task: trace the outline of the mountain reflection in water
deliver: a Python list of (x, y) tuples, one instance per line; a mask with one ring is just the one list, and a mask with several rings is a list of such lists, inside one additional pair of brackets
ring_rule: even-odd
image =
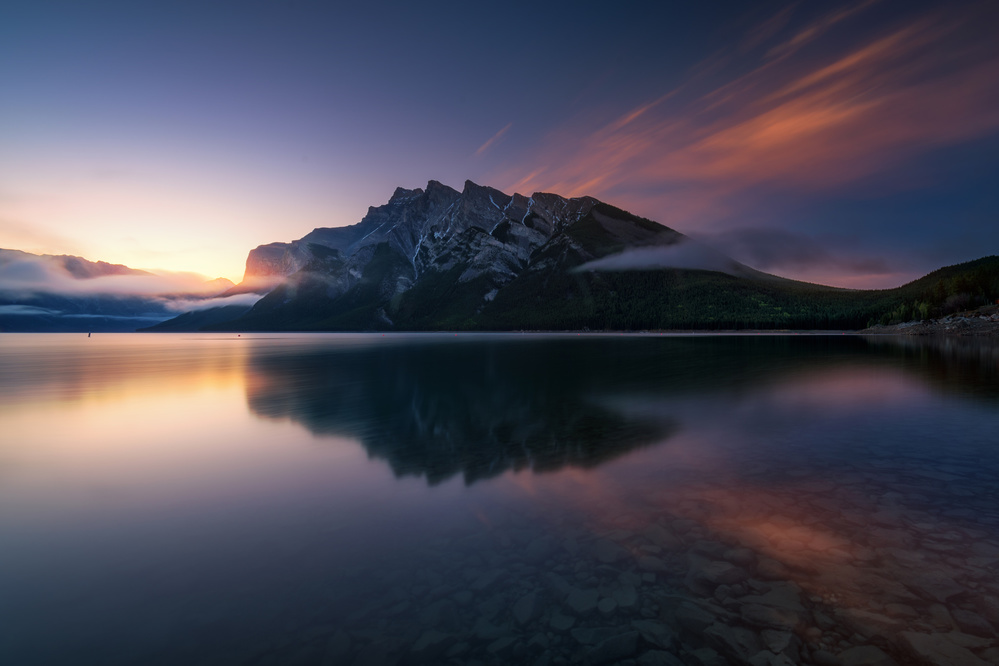
[(254, 354), (248, 363), (246, 384), (249, 407), (259, 415), (273, 419), (288, 418), (305, 426), (313, 433), (357, 437), (371, 456), (386, 460), (397, 475), (424, 475), (432, 485), (461, 472), (467, 484), (512, 470), (554, 471), (565, 466), (592, 467), (637, 447), (668, 439), (675, 426), (666, 419), (627, 418), (602, 404), (603, 398), (630, 383), (632, 370), (598, 344), (582, 349), (567, 350), (564, 343), (486, 343), (388, 345), (348, 350), (305, 350), (292, 354)]
[(565, 466), (592, 467), (638, 447), (664, 442), (689, 418), (712, 418), (709, 413), (685, 414), (686, 404), (645, 412), (634, 407), (660, 396), (699, 396), (723, 391), (733, 396), (753, 394), (762, 388), (801, 375), (805, 367), (811, 374), (848, 363), (899, 367), (918, 374), (943, 389), (967, 391), (980, 398), (997, 399), (999, 358), (994, 347), (947, 341), (945, 348), (932, 341), (912, 342), (811, 337), (670, 338), (599, 339), (504, 339), (470, 336), (461, 340), (397, 338), (371, 346), (332, 347), (307, 345), (289, 350), (264, 347), (252, 351), (246, 366), (247, 401), (253, 412), (267, 419), (290, 419), (315, 434), (356, 437), (372, 457), (386, 460), (396, 475), (424, 475), (432, 485), (460, 473), (468, 484), (509, 470), (553, 471)]

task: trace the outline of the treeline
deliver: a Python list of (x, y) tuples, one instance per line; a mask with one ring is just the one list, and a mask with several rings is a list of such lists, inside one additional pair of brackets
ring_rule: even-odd
[(707, 271), (628, 271), (556, 276), (543, 285), (512, 284), (500, 293), (495, 304), (479, 317), (468, 321), (469, 327), (502, 330), (675, 330), (692, 329), (711, 330), (776, 329), (855, 329), (864, 327), (875, 313), (880, 314), (886, 304), (882, 295), (867, 295), (858, 299), (858, 293), (785, 281), (750, 280)]
[(939, 316), (999, 300), (999, 257), (994, 256), (942, 269), (901, 287), (887, 290), (848, 290), (800, 282), (769, 276), (737, 277), (713, 271), (675, 270), (573, 272), (570, 266), (525, 272), (494, 293), (494, 300), (484, 300), (482, 295), (490, 290), (485, 275), (464, 283), (459, 280), (462, 265), (446, 272), (426, 274), (404, 294), (386, 295), (381, 285), (394, 284), (406, 267), (387, 255), (374, 257), (366, 268), (364, 279), (352, 290), (335, 299), (329, 299), (325, 280), (303, 278), (283, 285), (263, 299), (251, 312), (233, 321), (215, 324), (210, 328), (230, 330), (425, 330), (589, 330), (593, 331), (652, 330), (859, 330), (878, 323), (893, 323)]
[(475, 329), (512, 330), (676, 330), (689, 329), (714, 330), (779, 329), (856, 330), (880, 323), (938, 316), (999, 299), (999, 257), (988, 258), (942, 269), (910, 284), (891, 290), (846, 290), (775, 278), (745, 278), (707, 271), (643, 271), (546, 274), (535, 279), (517, 279), (500, 292), (496, 301), (479, 316), (467, 318), (463, 327)]
[(992, 256), (959, 265), (941, 269), (899, 289), (904, 293), (903, 300), (892, 309), (881, 314), (876, 323), (895, 324), (909, 321), (930, 319), (999, 302), (999, 257)]

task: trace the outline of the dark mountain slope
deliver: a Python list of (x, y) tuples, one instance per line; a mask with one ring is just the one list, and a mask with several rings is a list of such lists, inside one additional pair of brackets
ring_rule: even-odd
[(186, 312), (169, 320), (163, 321), (151, 326), (136, 329), (141, 332), (184, 332), (197, 331), (207, 327), (230, 321), (248, 312), (251, 306), (245, 305), (228, 305)]

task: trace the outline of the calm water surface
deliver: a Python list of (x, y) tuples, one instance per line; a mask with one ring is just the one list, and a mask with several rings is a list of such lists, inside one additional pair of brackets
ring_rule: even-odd
[(999, 664), (999, 349), (994, 344), (956, 340), (936, 343), (832, 336), (675, 337), (280, 335), (0, 335), (0, 664), (699, 664)]

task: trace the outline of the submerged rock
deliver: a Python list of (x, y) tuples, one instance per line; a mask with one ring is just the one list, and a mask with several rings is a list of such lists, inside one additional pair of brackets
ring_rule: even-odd
[(738, 662), (745, 662), (762, 651), (763, 645), (754, 631), (741, 627), (732, 627), (719, 623), (715, 623), (706, 629), (702, 635), (704, 639), (712, 648)]
[(672, 551), (681, 550), (684, 546), (683, 542), (676, 536), (659, 525), (653, 524), (642, 533), (649, 541), (663, 549)]
[(722, 559), (740, 567), (749, 568), (756, 562), (756, 554), (749, 548), (740, 547), (726, 550), (721, 556)]
[(794, 636), (791, 632), (766, 629), (760, 632), (761, 638), (768, 650), (774, 653), (781, 653), (789, 647)]
[(797, 666), (797, 662), (792, 660), (784, 654), (776, 654), (768, 650), (764, 650), (751, 657), (747, 663), (751, 666)]
[(674, 616), (677, 623), (685, 630), (694, 634), (699, 634), (716, 621), (715, 615), (690, 602), (683, 602), (676, 610)]
[(457, 641), (454, 635), (434, 630), (428, 630), (422, 634), (410, 649), (410, 653), (411, 657), (419, 661), (431, 661), (435, 660)]
[(651, 555), (645, 555), (638, 558), (638, 566), (645, 571), (655, 573), (666, 572), (668, 568), (665, 562), (661, 559)]
[(740, 614), (745, 622), (751, 626), (766, 629), (773, 629), (785, 631), (794, 631), (801, 623), (800, 615), (792, 610), (759, 604), (745, 604), (740, 609)]
[(508, 659), (514, 655), (518, 640), (514, 637), (506, 636), (497, 639), (488, 645), (487, 651), (491, 654), (504, 659)]
[(985, 618), (973, 612), (958, 608), (951, 610), (950, 614), (957, 626), (965, 633), (986, 638), (995, 638), (999, 633)]
[(953, 597), (965, 592), (965, 588), (948, 576), (940, 574), (925, 573), (907, 582), (905, 584), (917, 594), (929, 599), (944, 602)]
[(837, 617), (851, 630), (869, 640), (873, 638), (880, 638), (891, 642), (898, 632), (905, 628), (904, 624), (880, 614), (858, 609), (843, 609), (836, 612)]
[(570, 630), (574, 626), (576, 619), (571, 616), (565, 615), (559, 611), (552, 614), (549, 624), (552, 630), (558, 633), (564, 633)]
[(756, 575), (765, 580), (785, 580), (789, 577), (789, 573), (786, 567), (778, 561), (770, 558), (762, 558), (758, 561)]
[(596, 609), (599, 598), (599, 594), (598, 590), (592, 589), (585, 590), (575, 589), (566, 598), (566, 605), (571, 612), (578, 616), (586, 615), (592, 612)]
[(612, 615), (617, 610), (618, 604), (614, 598), (606, 597), (599, 601), (598, 606), (600, 613), (606, 616)]
[(879, 648), (875, 646), (866, 645), (850, 648), (842, 652), (837, 655), (842, 666), (897, 666), (896, 662), (887, 654)]
[(588, 653), (588, 660), (594, 664), (614, 663), (633, 656), (637, 649), (639, 635), (638, 631), (630, 631), (608, 638), (595, 646)]
[(663, 623), (651, 620), (636, 620), (631, 623), (632, 627), (637, 630), (643, 639), (650, 644), (668, 650), (673, 648), (676, 640), (673, 631)]
[(669, 652), (658, 650), (648, 650), (641, 655), (638, 659), (639, 666), (683, 666), (683, 662), (678, 658)]
[(507, 629), (493, 624), (484, 617), (480, 617), (473, 627), (472, 632), (474, 636), (481, 640), (494, 640), (507, 634)]
[(944, 634), (926, 634), (907, 631), (900, 634), (903, 644), (920, 663), (936, 666), (988, 666), (988, 662), (982, 660), (969, 650), (952, 642)]
[(701, 587), (711, 590), (720, 585), (732, 585), (743, 582), (749, 578), (749, 573), (729, 562), (717, 560), (710, 560), (692, 555), (690, 559), (689, 579), (694, 584), (689, 586), (695, 589)]
[(622, 585), (614, 590), (613, 597), (619, 607), (625, 610), (633, 609), (638, 603), (638, 595), (636, 589), (631, 585)]
[(489, 591), (499, 583), (503, 576), (503, 572), (499, 570), (494, 570), (481, 575), (468, 586), (473, 591), (478, 593)]
[(520, 598), (514, 605), (512, 612), (515, 622), (520, 626), (524, 626), (536, 618), (541, 614), (542, 607), (536, 591), (532, 591)]
[(812, 654), (812, 661), (818, 666), (842, 666), (842, 663), (838, 657), (827, 650), (820, 649), (814, 651)]
[(729, 666), (729, 661), (724, 657), (711, 648), (706, 647), (690, 651), (685, 654), (683, 661), (689, 664), (693, 664), (697, 666)]
[(594, 543), (592, 548), (595, 558), (601, 562), (611, 564), (619, 561), (628, 557), (628, 551), (608, 539), (599, 539)]

